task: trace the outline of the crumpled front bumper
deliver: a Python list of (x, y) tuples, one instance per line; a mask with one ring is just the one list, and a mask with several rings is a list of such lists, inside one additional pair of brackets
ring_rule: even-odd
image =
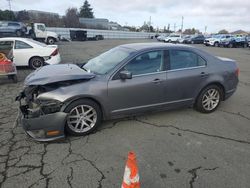
[(50, 141), (60, 139), (65, 137), (64, 130), (65, 122), (66, 124), (67, 113), (61, 112), (55, 112), (57, 113), (48, 114), (33, 118), (28, 118), (22, 117), (21, 122), (22, 126), (26, 133), (34, 139), (38, 141)]

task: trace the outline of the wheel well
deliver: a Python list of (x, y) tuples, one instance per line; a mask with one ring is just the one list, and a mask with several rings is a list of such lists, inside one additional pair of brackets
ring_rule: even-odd
[(102, 119), (105, 119), (105, 114), (103, 109), (104, 109), (100, 102), (95, 99), (91, 97), (78, 97), (80, 98), (75, 98), (71, 100), (70, 99), (67, 103), (66, 101), (66, 104), (63, 108), (64, 111), (66, 107), (73, 102), (77, 101), (78, 100), (85, 99), (92, 100), (94, 102), (100, 107), (102, 115)]
[(222, 89), (222, 93), (223, 91), (222, 96), (223, 97), (222, 100), (226, 99), (225, 98), (225, 89), (223, 85), (221, 83), (217, 82), (214, 82), (210, 83), (203, 87), (200, 91), (196, 98), (196, 101), (198, 97), (203, 90), (204, 89), (209, 86), (211, 85), (215, 85)]

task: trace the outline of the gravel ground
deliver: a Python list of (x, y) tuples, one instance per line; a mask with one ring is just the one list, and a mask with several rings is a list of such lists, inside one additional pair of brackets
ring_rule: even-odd
[[(173, 187), (177, 188), (194, 187), (247, 188), (250, 184), (250, 100), (249, 96), (250, 90), (250, 49), (232, 49), (207, 47), (200, 45), (195, 46), (203, 48), (215, 55), (236, 59), (240, 68), (240, 81), (237, 92), (229, 99), (221, 104), (217, 111), (211, 114), (202, 114), (190, 108), (165, 112), (148, 114), (141, 116), (104, 122), (95, 134), (83, 137), (67, 137), (64, 141), (49, 143), (38, 143), (27, 137), (21, 127), (12, 128), (15, 123), (18, 105), (13, 99), (22, 88), (22, 82), (26, 75), (31, 72), (28, 68), (18, 69), (19, 82), (15, 85), (5, 78), (0, 78), (0, 187), (6, 188), (20, 187), (57, 187), (112, 188), (121, 186), (126, 159), (128, 151), (132, 150), (136, 151), (139, 168), (141, 187), (146, 188), (160, 188)], [(106, 50), (123, 43), (142, 42), (152, 42), (152, 40), (102, 40), (104, 41), (72, 42), (59, 43), (60, 52), (64, 63), (69, 62), (77, 63), (82, 62)]]

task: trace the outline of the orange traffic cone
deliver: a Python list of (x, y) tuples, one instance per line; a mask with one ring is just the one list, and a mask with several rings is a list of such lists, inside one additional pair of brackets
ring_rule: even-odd
[(134, 152), (129, 152), (128, 157), (128, 159), (126, 165), (123, 179), (122, 188), (140, 188), (139, 177), (137, 164), (136, 159), (136, 154), (135, 156)]

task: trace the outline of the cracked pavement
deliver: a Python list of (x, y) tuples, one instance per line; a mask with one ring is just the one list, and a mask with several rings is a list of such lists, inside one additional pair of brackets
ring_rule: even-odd
[[(201, 45), (196, 45), (216, 55), (236, 59), (240, 68), (240, 80), (237, 92), (229, 99), (221, 104), (218, 110), (210, 114), (202, 114), (190, 108), (147, 114), (140, 116), (104, 122), (94, 134), (82, 137), (68, 137), (64, 140), (48, 143), (38, 143), (26, 136), (20, 125), (13, 129), (18, 113), (18, 105), (13, 99), (22, 88), (23, 80), (31, 70), (26, 68), (18, 69), (18, 76), (20, 81), (15, 85), (5, 78), (0, 77), (0, 187), (6, 188), (21, 187), (64, 187), (105, 188), (120, 187), (123, 176), (127, 155), (130, 150), (134, 150), (137, 155), (141, 187), (146, 188), (163, 188), (168, 187), (183, 188), (208, 187), (233, 188), (237, 187), (245, 188), (250, 186), (250, 100), (249, 96), (250, 90), (250, 49), (233, 49), (205, 47)], [(63, 61), (77, 63), (84, 61), (108, 49), (120, 44), (135, 42), (143, 42), (143, 40), (104, 40), (99, 42), (94, 41), (65, 43), (60, 43), (59, 46)], [(154, 40), (144, 40), (150, 42)]]

